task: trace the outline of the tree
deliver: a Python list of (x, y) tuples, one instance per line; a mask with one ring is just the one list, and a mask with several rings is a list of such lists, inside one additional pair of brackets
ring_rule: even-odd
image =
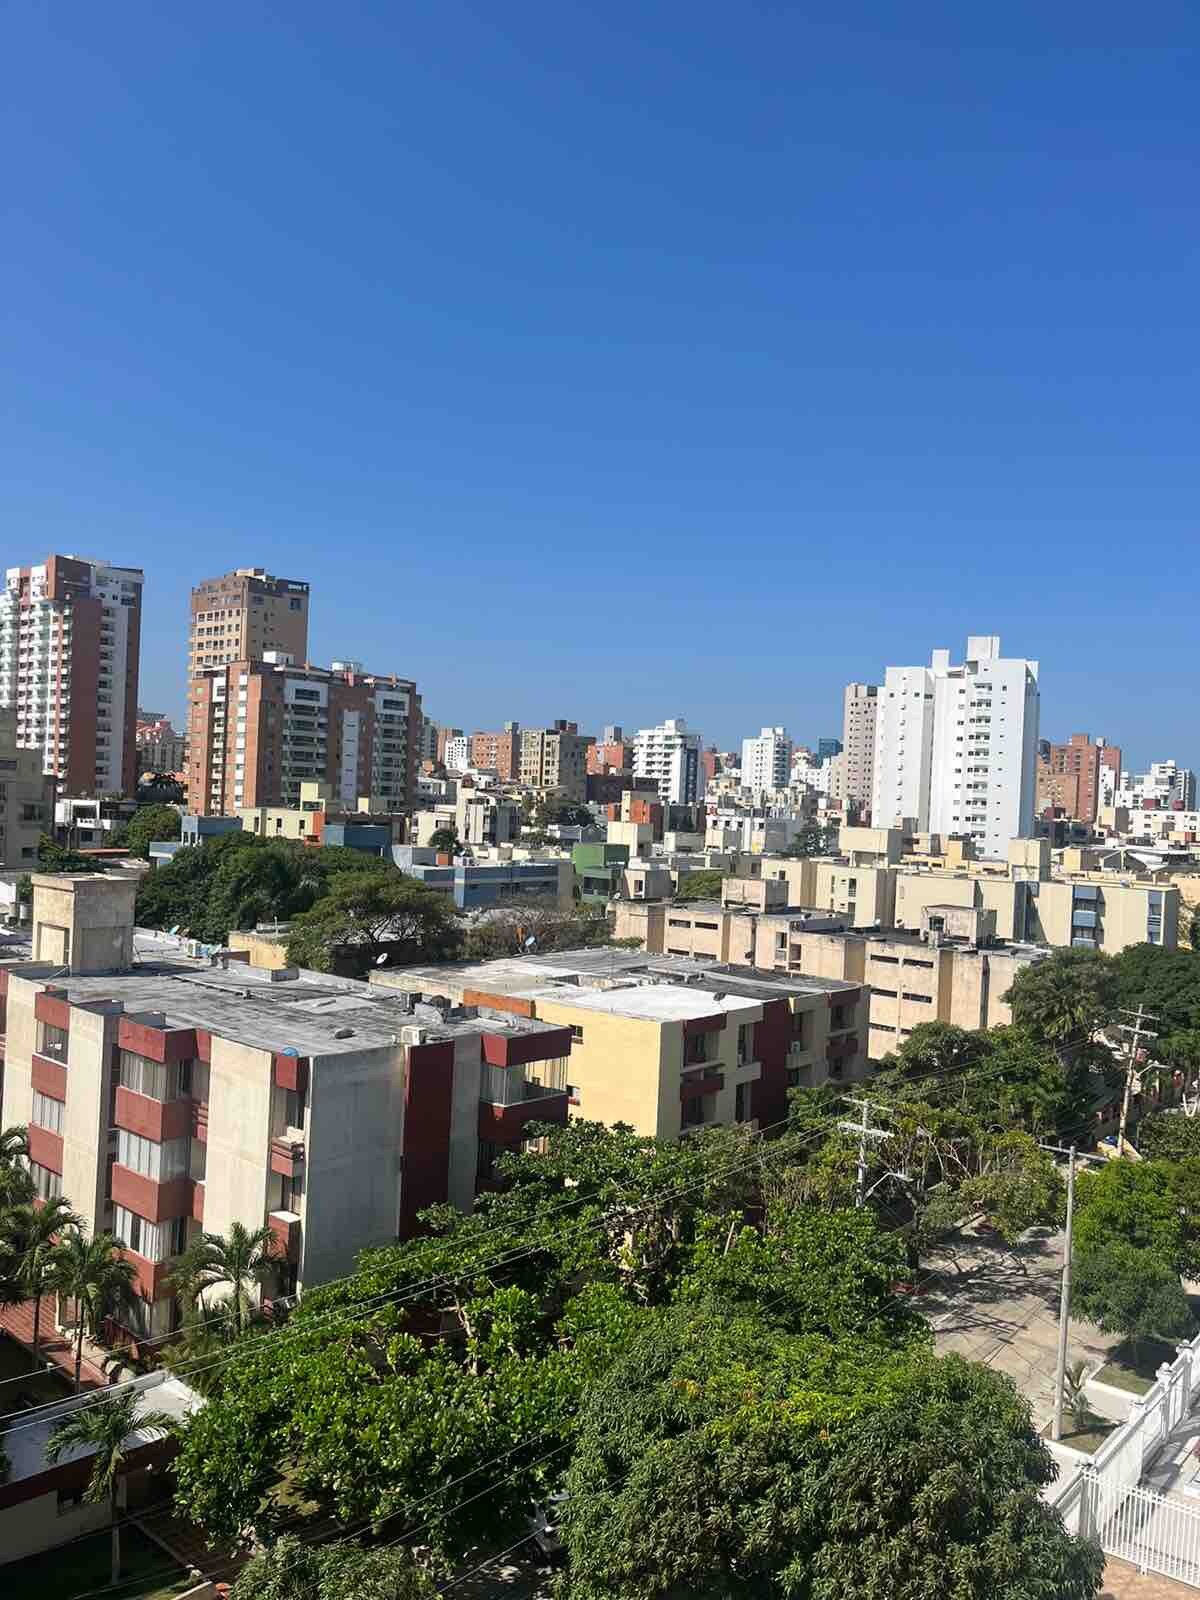
[(1159, 945), (1144, 943), (1127, 947), (1113, 960), (1118, 1004), (1133, 1009), (1141, 1002), (1157, 1020), (1153, 1025), (1158, 1032), (1160, 1047), (1165, 1047), (1176, 1032), (1200, 1028), (1200, 962), (1194, 950), (1169, 950)]
[(79, 1391), (84, 1336), (98, 1337), (103, 1321), (130, 1308), (135, 1298), (136, 1269), (122, 1254), (112, 1234), (100, 1234), (89, 1240), (80, 1227), (67, 1229), (54, 1249), (53, 1287), (58, 1294), (73, 1301), (75, 1320), (75, 1389)]
[(552, 898), (520, 898), (499, 906), (471, 927), (464, 938), (463, 955), (470, 960), (494, 959), (531, 950), (541, 953), (609, 943), (611, 937), (607, 913), (603, 907), (574, 907), (565, 910)]
[(120, 1484), (127, 1465), (130, 1442), (143, 1435), (161, 1436), (172, 1431), (176, 1422), (165, 1412), (153, 1409), (137, 1414), (142, 1397), (141, 1391), (127, 1390), (100, 1403), (82, 1407), (68, 1415), (54, 1428), (45, 1449), (47, 1463), (56, 1464), (66, 1453), (84, 1449), (92, 1452), (92, 1472), (84, 1498), (94, 1503), (108, 1499), (111, 1524), (111, 1583), (117, 1585), (121, 1575), (121, 1523), (119, 1515)]
[(1200, 1275), (1200, 1209), (1197, 1204), (1200, 1165), (1155, 1160), (1138, 1162), (1115, 1160), (1100, 1168), (1081, 1173), (1077, 1181), (1075, 1240), (1080, 1253), (1099, 1251), (1117, 1242), (1152, 1253), (1168, 1271), (1191, 1278)]
[(123, 843), (129, 853), (144, 858), (149, 858), (149, 846), (152, 841), (179, 839), (181, 834), (181, 814), (177, 808), (164, 804), (151, 804), (138, 807), (124, 830)]
[(54, 1250), (58, 1237), (69, 1229), (82, 1227), (82, 1219), (73, 1212), (65, 1199), (55, 1198), (36, 1206), (31, 1200), (0, 1214), (0, 1236), (16, 1264), (16, 1279), (26, 1297), (33, 1301), (32, 1349), (34, 1369), (37, 1370), (42, 1297), (53, 1289), (57, 1270)]
[(71, 873), (103, 871), (103, 863), (59, 843), (48, 834), (43, 833), (40, 838), (38, 850), (38, 871), (45, 873)]
[(705, 1597), (785, 1594), (812, 1600), (907, 1600), (949, 1594), (960, 1600), (1024, 1600), (1037, 1593), (1061, 1600), (1087, 1600), (1099, 1591), (1103, 1554), (1085, 1541), (1072, 1539), (1038, 1492), (1056, 1473), (1048, 1451), (1033, 1430), (1027, 1405), (1006, 1377), (962, 1359), (791, 1335), (753, 1315), (683, 1308), (657, 1316), (593, 1387), (584, 1405), (578, 1444), (566, 1480), (561, 1526), (570, 1561), (563, 1589), (570, 1600), (639, 1600), (675, 1592)]
[(1118, 987), (1113, 959), (1101, 953), (1078, 949), (1065, 949), (1022, 969), (1003, 998), (1010, 1004), (1014, 1022), (1055, 1046), (1062, 1053), (1088, 1041), (1114, 1017), (1118, 1003)]
[(294, 920), (287, 948), (290, 963), (328, 972), (333, 967), (335, 954), (343, 953), (357, 976), (363, 976), (385, 953), (399, 964), (448, 959), (456, 952), (459, 937), (452, 906), (444, 895), (391, 869), (340, 874), (332, 880), (329, 893)]
[(814, 823), (803, 828), (786, 847), (784, 854), (789, 857), (802, 859), (811, 857), (828, 855), (837, 849), (840, 831), (836, 823), (822, 827)]
[(33, 1186), (25, 1160), (28, 1155), (28, 1141), (26, 1129), (21, 1126), (14, 1126), (0, 1132), (0, 1208), (14, 1207), (31, 1200), (33, 1196)]
[(1192, 909), (1190, 917), (1186, 924), (1188, 932), (1188, 942), (1193, 953), (1200, 954), (1200, 903)]
[(1137, 1145), (1139, 1152), (1144, 1158), (1157, 1161), (1200, 1161), (1200, 1119), (1187, 1116), (1178, 1111), (1156, 1111), (1141, 1119), (1137, 1131)]
[(328, 1546), (314, 1545), (287, 1533), (269, 1548), (253, 1557), (241, 1571), (230, 1592), (230, 1600), (425, 1600), (437, 1594), (431, 1578), (417, 1567), (409, 1552), (392, 1548), (366, 1548), (355, 1542), (340, 1541)]
[(1157, 1339), (1171, 1342), (1194, 1335), (1195, 1319), (1177, 1273), (1151, 1248), (1141, 1248), (1119, 1240), (1078, 1248), (1074, 1264), (1070, 1304), (1075, 1315), (1096, 1324), (1102, 1331), (1121, 1335), (1131, 1343), (1136, 1361), (1143, 1341)]
[(905, 1078), (916, 1075), (949, 1074), (978, 1063), (991, 1054), (991, 1041), (986, 1031), (972, 1031), (944, 1022), (919, 1023), (894, 1053), (885, 1056), (881, 1064), (881, 1071), (895, 1071)]
[(681, 901), (720, 899), (724, 875), (720, 870), (712, 869), (681, 874), (675, 898)]
[(439, 853), (454, 855), (461, 851), (461, 847), (455, 827), (449, 826), (436, 829), (430, 839), (430, 847)]
[(1081, 1432), (1087, 1429), (1093, 1420), (1092, 1413), (1086, 1390), (1088, 1378), (1088, 1363), (1084, 1360), (1076, 1360), (1066, 1366), (1063, 1381), (1063, 1400), (1071, 1414), (1077, 1430)]
[(234, 1337), (241, 1336), (256, 1310), (254, 1292), (272, 1277), (279, 1264), (279, 1255), (272, 1229), (267, 1224), (252, 1231), (236, 1220), (231, 1225), (228, 1235), (203, 1231), (189, 1243), (171, 1275), (171, 1284), (187, 1306), (205, 1311), (204, 1295), (212, 1289), (227, 1288)]

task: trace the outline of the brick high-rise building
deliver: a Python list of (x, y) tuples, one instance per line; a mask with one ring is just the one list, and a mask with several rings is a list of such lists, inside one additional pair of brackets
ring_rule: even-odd
[(577, 724), (559, 719), (550, 728), (521, 730), (519, 781), (530, 786), (560, 789), (567, 800), (581, 802), (586, 798), (586, 752), (593, 739), (588, 735), (579, 735)]
[(1040, 813), (1051, 807), (1061, 808), (1072, 819), (1091, 823), (1096, 818), (1105, 768), (1116, 777), (1109, 787), (1114, 789), (1120, 778), (1122, 750), (1100, 737), (1093, 743), (1087, 733), (1071, 734), (1067, 744), (1055, 744), (1045, 740), (1039, 743), (1036, 778), (1036, 810)]
[(519, 725), (516, 721), (505, 722), (502, 732), (477, 732), (471, 735), (469, 749), (470, 765), (478, 769), (495, 770), (500, 780), (506, 782), (515, 780), (519, 774), (521, 735)]
[(201, 815), (224, 815), (241, 808), (269, 805), (298, 806), (301, 781), (326, 781), (340, 804), (353, 807), (360, 798), (370, 798), (372, 810), (400, 813), (413, 809), (422, 720), (420, 698), (411, 679), (364, 673), (359, 663), (335, 661), (329, 669), (296, 666), (280, 655), (270, 653), (262, 661), (241, 660), (197, 674), (191, 685), (188, 782), (191, 810)]
[(143, 571), (71, 556), (51, 555), (41, 565), (8, 568), (0, 606), (0, 707), (15, 708), (17, 744), (42, 750), (44, 772), (57, 778), (67, 795), (133, 794), (137, 777), (136, 734)]
[(309, 584), (305, 582), (271, 576), (262, 568), (243, 568), (199, 584), (192, 590), (188, 669), (189, 678), (206, 669), (236, 661), (260, 659), (267, 651), (285, 652), (298, 663), (306, 661), (308, 646)]

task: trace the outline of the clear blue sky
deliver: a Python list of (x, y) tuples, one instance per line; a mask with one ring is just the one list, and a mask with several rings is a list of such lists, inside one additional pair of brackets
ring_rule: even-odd
[(313, 582), (313, 659), (345, 654), (416, 677), (433, 716), (471, 728), (569, 715), (593, 726), (682, 714), (722, 747), (769, 722), (807, 738), (839, 730), (841, 684), (987, 631), (1043, 663), (1043, 733), (1106, 732), (1138, 763), (1172, 754), (1200, 766), (1196, 700), (1198, 494), (1200, 16), (1193, 5), (963, 4), (536, 3), (35, 5), (19, 0), (5, 12), (4, 425), (0, 475), (5, 564), (68, 549), (147, 568), (142, 702), (181, 710), (187, 589), (199, 578), (248, 563)]

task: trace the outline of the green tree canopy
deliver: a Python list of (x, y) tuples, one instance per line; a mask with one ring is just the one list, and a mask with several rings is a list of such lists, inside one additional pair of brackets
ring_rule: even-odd
[(1192, 950), (1169, 950), (1157, 945), (1145, 943), (1127, 947), (1114, 960), (1118, 1004), (1134, 1010), (1140, 1003), (1157, 1019), (1152, 1025), (1159, 1035), (1155, 1054), (1161, 1054), (1173, 1035), (1185, 1030), (1200, 1030), (1200, 957)]
[(1103, 1167), (1080, 1173), (1077, 1183), (1075, 1238), (1080, 1253), (1102, 1250), (1117, 1242), (1153, 1254), (1169, 1271), (1195, 1278), (1200, 1271), (1200, 1165), (1156, 1160), (1133, 1161), (1113, 1160)]
[(1119, 1334), (1128, 1339), (1135, 1348), (1150, 1338), (1171, 1341), (1192, 1336), (1195, 1332), (1195, 1318), (1177, 1272), (1152, 1248), (1135, 1246), (1120, 1238), (1097, 1244), (1090, 1243), (1076, 1249), (1070, 1303), (1075, 1316), (1095, 1323), (1102, 1331)]
[(368, 1548), (352, 1540), (326, 1545), (310, 1543), (287, 1533), (268, 1549), (254, 1556), (241, 1571), (230, 1592), (231, 1600), (431, 1600), (436, 1592), (432, 1579), (419, 1568), (405, 1549)]
[(452, 825), (435, 830), (430, 839), (430, 847), (436, 851), (441, 853), (456, 854), (461, 848), (456, 829)]
[(1012, 1009), (1014, 1022), (1063, 1051), (1090, 1041), (1097, 1031), (1113, 1020), (1119, 1003), (1117, 979), (1113, 959), (1098, 952), (1076, 949), (1061, 949), (1046, 959), (1022, 968), (1005, 996)]
[(130, 853), (148, 859), (150, 842), (160, 840), (177, 840), (181, 833), (181, 815), (178, 809), (170, 805), (156, 803), (140, 806), (124, 829), (122, 841)]
[(838, 825), (832, 824), (822, 827), (816, 824), (810, 824), (801, 830), (788, 845), (783, 854), (795, 858), (806, 858), (831, 854), (837, 849), (840, 831)]
[(675, 898), (681, 901), (704, 900), (720, 900), (724, 873), (716, 869), (707, 869), (681, 874)]
[(1200, 1119), (1187, 1116), (1178, 1111), (1160, 1111), (1152, 1113), (1141, 1120), (1137, 1132), (1137, 1146), (1140, 1154), (1147, 1159), (1157, 1161), (1200, 1161)]
[(675, 1592), (711, 1597), (787, 1594), (801, 1600), (921, 1600), (933, 1594), (959, 1600), (1025, 1600), (1034, 1595), (1079, 1600), (1098, 1594), (1103, 1557), (1097, 1548), (1071, 1538), (1038, 1493), (1056, 1469), (1032, 1428), (1028, 1408), (1007, 1378), (961, 1359), (911, 1351), (881, 1354), (871, 1347), (786, 1334), (757, 1316), (681, 1307), (656, 1317), (588, 1394), (561, 1522), (570, 1560), (564, 1588), (570, 1600), (638, 1600)]
[(324, 972), (332, 969), (336, 957), (341, 956), (355, 975), (362, 976), (386, 953), (399, 964), (447, 959), (456, 954), (460, 937), (452, 904), (444, 895), (390, 868), (340, 873), (331, 880), (329, 890), (311, 909), (294, 918), (287, 946), (290, 962)]

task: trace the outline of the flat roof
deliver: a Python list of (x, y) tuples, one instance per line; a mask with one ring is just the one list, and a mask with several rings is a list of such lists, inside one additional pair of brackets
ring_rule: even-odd
[(524, 991), (528, 998), (585, 1010), (654, 1021), (686, 1021), (709, 1017), (719, 1012), (733, 1014), (758, 1010), (757, 1005), (749, 997), (720, 990), (714, 992), (701, 984), (693, 986), (658, 982), (603, 989), (589, 989), (555, 985)]
[[(77, 1409), (98, 1403), (100, 1397), (93, 1391), (67, 1397), (55, 1405), (12, 1414), (6, 1429), (0, 1426), (0, 1441), (11, 1462), (10, 1484), (46, 1472), (45, 1450), (52, 1432), (63, 1419)], [(180, 1421), (205, 1403), (203, 1397), (180, 1380), (160, 1370), (133, 1381), (131, 1385), (116, 1385), (102, 1393), (103, 1399), (132, 1385), (141, 1397), (137, 1409), (139, 1416), (149, 1410), (161, 1410)], [(64, 1453), (63, 1463), (87, 1458), (95, 1453), (91, 1447), (84, 1446)], [(137, 1443), (149, 1443), (163, 1435), (135, 1435)]]
[[(40, 964), (22, 976), (50, 983), (72, 1003), (93, 1003), (108, 999), (121, 1002), (127, 1015), (161, 1013), (168, 1028), (197, 1027), (234, 1042), (270, 1051), (293, 1049), (302, 1056), (328, 1056), (397, 1044), (402, 1027), (418, 1026), (427, 1039), (451, 1038), (470, 1033), (523, 1033), (547, 1028), (536, 1020), (503, 1015), (437, 1017), (426, 1010), (416, 1016), (398, 995), (359, 980), (303, 970), (288, 979), (234, 960), (225, 968), (186, 955), (180, 940), (139, 930), (135, 937), (135, 966), (131, 971), (104, 975), (55, 977)], [(344, 1029), (352, 1030), (348, 1038), (335, 1036)], [(434, 983), (425, 992), (441, 993)]]

